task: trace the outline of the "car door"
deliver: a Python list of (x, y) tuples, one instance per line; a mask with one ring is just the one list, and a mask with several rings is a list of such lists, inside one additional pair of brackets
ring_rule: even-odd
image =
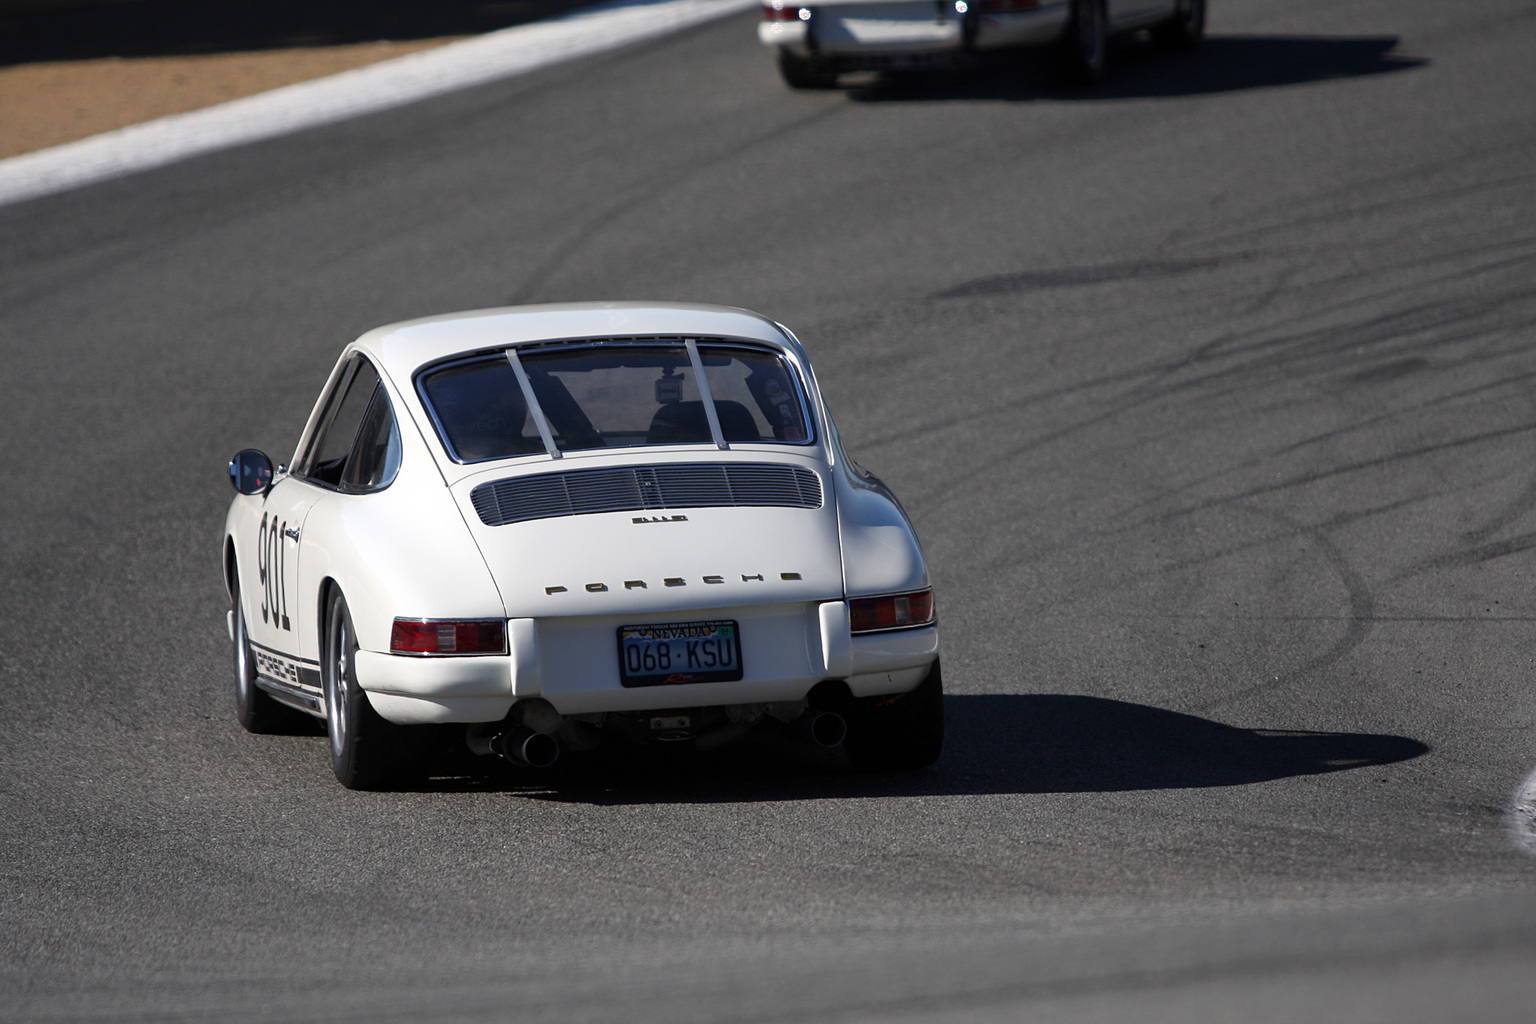
[(378, 373), (361, 355), (352, 357), (328, 395), (315, 430), (289, 474), (279, 479), (266, 495), (258, 531), (257, 571), (261, 600), (249, 626), (254, 642), (295, 659), (301, 650), (313, 650), (318, 619), (313, 595), (298, 592), (299, 569), (304, 557), (305, 523), (311, 511), (324, 501), (334, 500), (344, 481), (360, 432), (380, 390)]
[(297, 578), (298, 546), (304, 517), (313, 499), (310, 487), (288, 475), (279, 479), (266, 494), (257, 533), (255, 558), (249, 562), (256, 567), (257, 583), (256, 605), (248, 614), (248, 628), (252, 642), (273, 652), (295, 657), (299, 650), (294, 591)]

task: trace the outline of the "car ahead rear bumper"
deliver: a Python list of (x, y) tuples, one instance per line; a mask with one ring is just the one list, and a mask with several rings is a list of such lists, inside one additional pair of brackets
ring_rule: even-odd
[(813, 16), (807, 20), (760, 22), (757, 35), (764, 45), (782, 47), (801, 57), (818, 56), (853, 65), (888, 63), (883, 58), (920, 55), (957, 56), (964, 52), (1049, 45), (1060, 39), (1067, 26), (1070, 11), (1064, 0), (1036, 10), (957, 14), (951, 4), (936, 5), (932, 0), (897, 0), (893, 2), (853, 3), (809, 6)]
[(601, 616), (508, 620), (508, 655), (433, 658), (358, 651), (354, 661), (358, 680), (381, 716), (398, 724), (496, 721), (504, 717), (518, 698), (541, 696), (564, 715), (653, 710), (663, 708), (799, 702), (821, 680), (845, 679), (855, 697), (907, 692), (918, 685), (939, 653), (936, 626), (856, 636), (849, 635), (846, 601), (711, 609), (692, 618), (735, 619), (741, 627), (743, 680), (627, 688), (620, 684), (617, 633), (620, 626), (687, 620), (678, 614)]

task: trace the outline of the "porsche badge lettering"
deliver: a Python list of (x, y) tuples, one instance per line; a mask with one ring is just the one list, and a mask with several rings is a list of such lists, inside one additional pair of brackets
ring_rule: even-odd
[(671, 516), (658, 516), (636, 517), (632, 517), (632, 523), (637, 524), (662, 523), (673, 522), (687, 522), (689, 518), (685, 515), (673, 515)]
[[(623, 582), (623, 590), (648, 589), (647, 581), (631, 579)], [(717, 574), (709, 574), (699, 578), (705, 584), (720, 585), (726, 582), (725, 576)], [(667, 577), (662, 580), (663, 585), (669, 587), (681, 587), (687, 585), (687, 579), (682, 577)], [(583, 589), (589, 593), (601, 593), (609, 590), (608, 584), (600, 583), (586, 583)], [(764, 574), (743, 574), (739, 575), (742, 583), (757, 583), (766, 582)], [(546, 595), (555, 595), (567, 593), (569, 589), (562, 585), (552, 585), (544, 587)], [(800, 573), (785, 572), (779, 574), (782, 581), (800, 581), (802, 578)]]

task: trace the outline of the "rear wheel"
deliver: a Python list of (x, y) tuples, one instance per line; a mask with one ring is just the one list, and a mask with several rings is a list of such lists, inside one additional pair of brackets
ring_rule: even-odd
[(943, 696), (940, 663), (936, 660), (924, 681), (913, 691), (893, 697), (875, 698), (856, 701), (849, 713), (844, 748), (855, 767), (872, 770), (912, 770), (926, 767), (937, 761), (942, 751), (944, 728)]
[(1064, 73), (1070, 82), (1081, 85), (1091, 85), (1101, 80), (1105, 72), (1108, 43), (1108, 35), (1103, 0), (1072, 0), (1071, 16), (1066, 33), (1061, 42)]
[(328, 604), (322, 668), (327, 730), (333, 770), (338, 781), (349, 789), (378, 789), (400, 781), (410, 773), (400, 727), (386, 721), (375, 711), (356, 679), (355, 662), (358, 646), (346, 602), (339, 593), (334, 593)]
[(1206, 5), (1204, 0), (1179, 0), (1175, 15), (1167, 21), (1153, 28), (1151, 34), (1155, 43), (1167, 49), (1190, 49), (1198, 46), (1203, 37)]
[(235, 701), (237, 720), (248, 732), (260, 734), (292, 732), (303, 721), (300, 713), (281, 704), (256, 684), (257, 667), (250, 643), (239, 590), (237, 585), (232, 599), (234, 623), (233, 652), (235, 683)]
[(781, 47), (778, 52), (778, 67), (785, 84), (797, 89), (830, 89), (837, 85), (837, 73), (834, 67), (827, 62), (816, 58), (802, 58)]

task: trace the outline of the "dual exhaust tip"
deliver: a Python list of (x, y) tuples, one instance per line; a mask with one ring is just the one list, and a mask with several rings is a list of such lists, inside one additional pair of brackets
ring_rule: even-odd
[(845, 718), (836, 712), (810, 710), (794, 721), (793, 727), (798, 737), (807, 742), (823, 748), (835, 747), (843, 742), (847, 734), (847, 724)]
[(524, 726), (517, 726), (491, 739), (491, 747), (493, 752), (514, 763), (537, 769), (548, 768), (557, 761), (561, 747), (555, 736), (534, 731)]
[(560, 751), (559, 741), (554, 735), (535, 731), (519, 723), (499, 732), (490, 731), (500, 727), (501, 723), (494, 723), (488, 728), (471, 728), (466, 737), (470, 751), (480, 755), (497, 755), (515, 764), (533, 768), (548, 768), (557, 761)]

